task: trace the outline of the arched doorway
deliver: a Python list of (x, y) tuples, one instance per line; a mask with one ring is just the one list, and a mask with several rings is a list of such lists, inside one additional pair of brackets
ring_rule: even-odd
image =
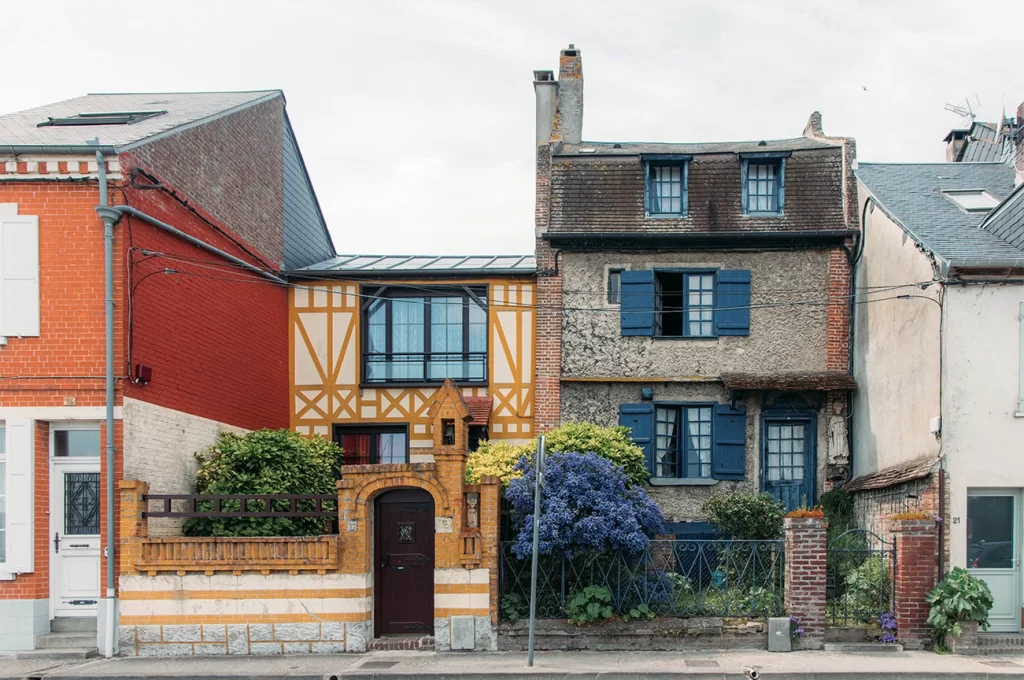
[(399, 489), (382, 493), (375, 498), (375, 520), (374, 635), (415, 634), (428, 635), (433, 633), (434, 505), (432, 495), (421, 489)]

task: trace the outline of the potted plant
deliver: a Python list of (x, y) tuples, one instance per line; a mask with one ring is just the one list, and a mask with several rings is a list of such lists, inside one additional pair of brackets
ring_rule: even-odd
[(940, 584), (927, 595), (927, 602), (931, 606), (928, 622), (934, 629), (936, 640), (958, 654), (972, 654), (977, 652), (977, 638), (978, 630), (988, 630), (988, 613), (994, 602), (988, 586), (984, 581), (972, 575), (965, 568), (955, 567)]

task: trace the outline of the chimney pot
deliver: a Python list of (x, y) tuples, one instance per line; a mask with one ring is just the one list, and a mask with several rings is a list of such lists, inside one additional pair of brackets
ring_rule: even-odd
[(583, 111), (583, 76), (581, 51), (576, 49), (574, 44), (570, 44), (568, 49), (561, 51), (560, 58), (554, 132), (552, 136), (570, 144), (579, 144), (582, 137)]

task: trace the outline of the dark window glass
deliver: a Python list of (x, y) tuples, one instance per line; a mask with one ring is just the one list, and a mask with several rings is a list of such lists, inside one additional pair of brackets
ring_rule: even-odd
[(653, 215), (682, 215), (684, 211), (685, 171), (684, 165), (680, 163), (672, 164), (656, 164), (650, 163), (648, 167), (647, 212)]
[(55, 430), (53, 434), (54, 448), (53, 455), (59, 457), (100, 457), (100, 432), (97, 428), (93, 430)]
[(974, 568), (1013, 568), (1013, 563), (1015, 532), (1014, 522), (1015, 512), (1015, 496), (969, 495), (967, 509), (967, 544), (968, 566)]
[(472, 425), (469, 428), (468, 437), (469, 435), (468, 450), (471, 452), (476, 450), (479, 446), (480, 441), (488, 439), (488, 430), (486, 426)]
[(657, 272), (655, 278), (656, 312), (656, 334), (665, 337), (715, 337), (714, 308), (715, 275), (711, 272)]
[(757, 163), (749, 162), (747, 166), (747, 212), (779, 212), (779, 180), (778, 175), (780, 167), (779, 161)]
[(607, 290), (607, 301), (612, 304), (621, 304), (621, 277), (622, 269), (611, 269), (608, 271)]
[(343, 450), (343, 465), (395, 464), (408, 462), (408, 441), (407, 432), (404, 427), (359, 427), (337, 426), (335, 430), (335, 440)]
[(659, 478), (711, 478), (712, 426), (712, 406), (659, 406), (656, 410), (656, 433), (654, 469), (651, 471), (653, 476)]

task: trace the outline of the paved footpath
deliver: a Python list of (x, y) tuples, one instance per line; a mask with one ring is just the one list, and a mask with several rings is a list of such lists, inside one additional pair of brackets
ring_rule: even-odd
[(725, 652), (538, 652), (534, 668), (526, 668), (526, 655), (520, 652), (478, 653), (378, 652), (362, 655), (315, 655), (307, 656), (96, 659), (65, 664), (36, 660), (31, 661), (0, 657), (0, 678), (178, 678), (228, 680), (256, 678), (289, 678), (295, 680), (358, 680), (398, 678), (405, 680), (443, 680), (451, 678), (495, 680), (541, 677), (545, 680), (670, 680), (717, 680), (743, 678), (745, 669), (755, 668), (763, 680), (794, 678), (801, 680), (922, 680), (934, 678), (981, 680), (990, 678), (1024, 680), (1024, 657), (961, 657), (923, 652), (881, 653), (834, 653), (805, 651), (782, 654), (759, 651), (729, 651)]

